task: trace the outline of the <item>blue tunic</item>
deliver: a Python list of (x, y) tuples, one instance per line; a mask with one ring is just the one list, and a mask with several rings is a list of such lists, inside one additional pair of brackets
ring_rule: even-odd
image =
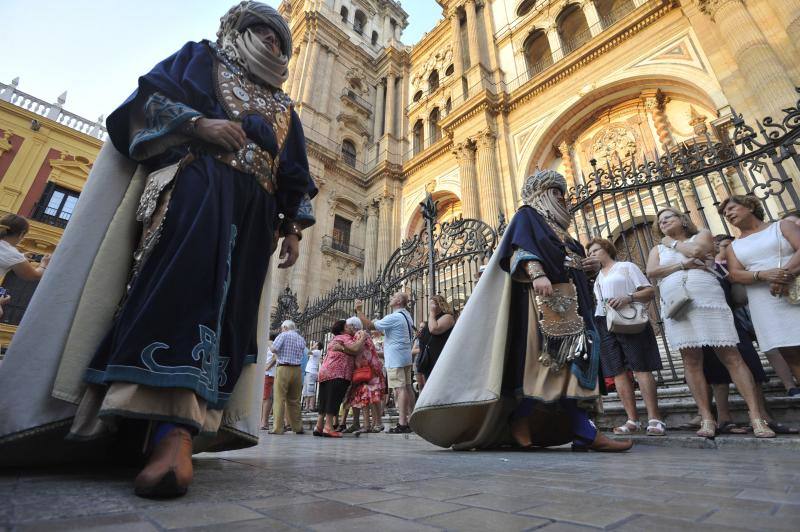
[[(204, 152), (176, 175), (159, 240), (133, 280), (109, 333), (94, 356), (86, 375), (87, 382), (106, 385), (115, 382), (129, 382), (155, 387), (190, 389), (213, 409), (224, 407), (245, 364), (254, 362), (257, 354), (256, 335), (259, 301), (273, 246), (273, 234), (282, 212), (287, 218), (296, 218), (301, 202), (317, 193), (309, 171), (301, 122), (292, 110), (292, 124), (284, 147), (280, 154), (270, 122), (257, 115), (248, 115), (241, 124), (248, 137), (281, 161), (276, 176), (277, 192), (273, 197), (252, 176), (229, 167)], [(190, 43), (139, 79), (138, 89), (108, 119), (109, 136), (117, 149), (154, 169), (174, 163), (189, 152), (189, 143), (175, 142), (177, 130), (192, 116), (199, 114), (211, 118), (228, 119), (215, 95), (213, 75), (214, 53), (207, 43)], [(144, 112), (144, 106), (161, 105), (161, 113)], [(172, 420), (191, 424), (191, 420)]]

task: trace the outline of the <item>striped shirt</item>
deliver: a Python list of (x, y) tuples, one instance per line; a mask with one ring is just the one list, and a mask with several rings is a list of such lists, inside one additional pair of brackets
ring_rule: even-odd
[(295, 330), (290, 330), (279, 334), (273, 343), (271, 350), (277, 354), (277, 364), (282, 365), (299, 365), (301, 364), (305, 348), (305, 340)]

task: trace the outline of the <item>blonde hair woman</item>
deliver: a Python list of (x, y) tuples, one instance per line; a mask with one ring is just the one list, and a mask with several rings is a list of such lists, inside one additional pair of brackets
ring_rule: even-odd
[[(679, 350), (684, 363), (685, 378), (699, 409), (702, 420), (697, 435), (710, 438), (716, 435), (716, 422), (710, 408), (709, 389), (703, 374), (703, 346), (712, 347), (720, 360), (728, 370), (737, 388), (747, 403), (755, 436), (761, 438), (775, 437), (774, 433), (760, 417), (753, 378), (736, 347), (739, 341), (732, 314), (722, 289), (713, 273), (708, 269), (707, 262), (713, 259), (714, 246), (712, 234), (706, 229), (698, 230), (687, 215), (670, 206), (658, 211), (653, 231), (661, 242), (650, 250), (647, 266), (647, 275), (654, 280), (659, 280), (659, 289), (662, 302), (662, 317), (667, 338), (672, 347)], [(666, 317), (664, 302), (681, 298), (684, 294), (690, 294), (691, 300), (680, 316)]]
[(445, 297), (437, 294), (430, 297), (428, 319), (421, 331), (419, 340), (420, 350), (417, 367), (417, 377), (420, 390), (424, 387), (425, 382), (430, 375), (444, 347), (455, 324), (456, 316), (452, 306)]

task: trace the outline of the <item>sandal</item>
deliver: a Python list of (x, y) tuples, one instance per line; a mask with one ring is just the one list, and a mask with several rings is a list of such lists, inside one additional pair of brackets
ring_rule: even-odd
[(360, 425), (351, 425), (351, 426), (340, 432), (347, 433), (354, 433), (360, 430), (361, 429)]
[(638, 420), (636, 421), (628, 419), (622, 426), (617, 427), (612, 430), (614, 434), (624, 435), (631, 434), (636, 432), (640, 432), (642, 428), (641, 424)]
[(739, 427), (734, 423), (729, 421), (727, 421), (720, 424), (718, 428), (718, 434), (748, 434), (748, 428)]
[(779, 422), (773, 421), (768, 421), (767, 424), (770, 429), (777, 434), (796, 434), (800, 433), (798, 429), (793, 427), (789, 427)]
[(649, 436), (664, 436), (666, 432), (666, 426), (664, 422), (660, 420), (656, 419), (648, 419), (648, 425), (646, 429), (646, 434)]
[(342, 438), (342, 433), (337, 431), (331, 431), (323, 430), (322, 435), (323, 437), (334, 438)]
[(751, 421), (751, 425), (753, 429), (754, 435), (757, 438), (774, 438), (777, 434), (771, 430), (766, 420), (762, 419), (755, 419)]
[(696, 433), (697, 436), (702, 437), (713, 439), (716, 434), (716, 422), (712, 419), (701, 419), (700, 429)]
[(380, 425), (373, 427), (371, 430), (372, 433), (381, 433), (384, 431), (384, 427), (383, 425)]

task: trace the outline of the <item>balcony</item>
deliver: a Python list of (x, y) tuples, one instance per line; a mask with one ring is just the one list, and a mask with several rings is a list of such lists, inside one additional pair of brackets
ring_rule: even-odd
[(343, 89), (341, 96), (343, 102), (348, 103), (354, 106), (359, 110), (363, 111), (369, 118), (373, 111), (373, 105), (362, 97), (354, 90), (347, 87)]
[(364, 260), (364, 249), (352, 245), (347, 242), (343, 242), (328, 235), (322, 237), (322, 251), (331, 254), (338, 256), (359, 264), (363, 264)]

